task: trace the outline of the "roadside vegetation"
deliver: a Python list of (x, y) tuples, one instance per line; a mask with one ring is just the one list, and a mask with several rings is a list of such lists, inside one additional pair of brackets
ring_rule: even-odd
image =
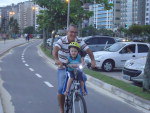
[[(150, 93), (147, 92), (143, 92), (141, 87), (135, 86), (131, 84), (129, 84), (123, 81), (115, 79), (115, 78), (104, 75), (99, 72), (93, 70), (87, 69), (86, 68), (84, 72), (89, 75), (94, 77), (102, 81), (117, 87), (126, 91), (142, 98), (148, 100), (150, 100)], [(41, 46), (41, 50), (49, 57), (53, 59), (53, 57), (50, 52), (50, 50), (46, 48), (46, 50), (42, 44)]]

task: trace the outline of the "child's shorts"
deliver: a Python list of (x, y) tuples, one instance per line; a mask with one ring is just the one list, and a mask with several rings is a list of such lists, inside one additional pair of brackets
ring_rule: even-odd
[[(77, 78), (79, 81), (83, 81), (83, 72), (79, 70), (76, 71), (78, 71), (77, 74), (78, 72)], [(73, 71), (67, 71), (68, 76), (69, 78), (73, 78), (74, 80), (75, 76), (75, 75)]]

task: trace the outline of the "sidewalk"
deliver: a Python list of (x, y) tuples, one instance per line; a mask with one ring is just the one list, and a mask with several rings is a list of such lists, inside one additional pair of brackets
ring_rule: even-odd
[(0, 41), (0, 57), (3, 55), (12, 48), (13, 48), (20, 45), (21, 44), (26, 43), (26, 40), (23, 38), (17, 38), (19, 39), (11, 40), (7, 40), (6, 39), (5, 44), (3, 40)]
[[(5, 44), (3, 40), (0, 41), (0, 57), (2, 56), (6, 53), (11, 49), (19, 45), (18, 46), (26, 43), (26, 40), (22, 38), (19, 38), (14, 40), (7, 40), (5, 41)], [(4, 111), (3, 111), (3, 106), (2, 106), (2, 103), (1, 103), (2, 101), (1, 101), (1, 97), (0, 97), (0, 113), (4, 113)], [(0, 93), (2, 93), (0, 92)], [(1, 96), (1, 94), (0, 95)]]

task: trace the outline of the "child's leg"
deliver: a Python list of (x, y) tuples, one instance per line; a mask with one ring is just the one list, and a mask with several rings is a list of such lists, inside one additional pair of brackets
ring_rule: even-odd
[(84, 86), (84, 82), (82, 81), (80, 81), (81, 88), (83, 93), (85, 93)]
[(71, 86), (73, 79), (74, 78), (69, 78), (67, 83), (67, 87), (65, 92), (64, 95), (68, 95), (69, 90)]

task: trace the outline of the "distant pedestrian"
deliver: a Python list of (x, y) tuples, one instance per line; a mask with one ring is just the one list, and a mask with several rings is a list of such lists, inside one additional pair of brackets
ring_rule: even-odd
[(30, 34), (27, 34), (26, 38), (26, 42), (27, 40), (29, 43), (30, 38)]
[(6, 34), (4, 33), (3, 32), (2, 37), (4, 41), (4, 45), (5, 44), (6, 38)]

